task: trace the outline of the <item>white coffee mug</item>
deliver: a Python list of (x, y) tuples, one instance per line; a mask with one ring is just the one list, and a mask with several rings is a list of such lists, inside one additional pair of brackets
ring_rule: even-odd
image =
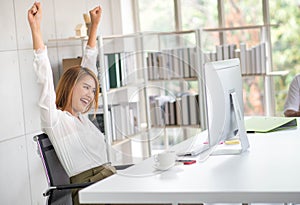
[(155, 155), (154, 156), (154, 164), (155, 168), (161, 170), (165, 170), (170, 168), (174, 166), (177, 157), (175, 151), (166, 151)]

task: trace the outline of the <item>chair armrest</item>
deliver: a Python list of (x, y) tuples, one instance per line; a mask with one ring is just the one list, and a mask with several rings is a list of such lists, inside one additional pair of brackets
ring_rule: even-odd
[(43, 196), (49, 196), (52, 191), (57, 190), (66, 190), (71, 189), (84, 188), (96, 182), (85, 182), (87, 183), (76, 184), (72, 184), (62, 185), (52, 186), (47, 189), (43, 194)]
[(84, 182), (86, 183), (75, 184), (61, 185), (57, 185), (56, 188), (58, 190), (71, 189), (84, 188), (93, 184), (94, 183), (96, 182)]
[[(75, 184), (59, 185), (49, 187), (43, 194), (43, 196), (49, 196), (52, 191), (57, 190), (66, 190), (71, 189), (84, 188), (96, 182), (87, 182), (85, 183)], [(134, 164), (128, 164), (124, 165), (115, 165), (116, 170), (123, 170), (133, 165)]]

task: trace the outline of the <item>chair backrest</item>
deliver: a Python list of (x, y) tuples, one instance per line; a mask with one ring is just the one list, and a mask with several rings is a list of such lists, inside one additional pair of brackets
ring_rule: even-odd
[[(57, 156), (53, 146), (50, 140), (47, 135), (48, 134), (43, 133), (34, 137), (37, 142), (41, 158), (47, 178), (49, 186), (49, 188), (46, 192), (45, 196), (49, 196), (47, 201), (49, 205), (72, 205), (72, 189), (78, 189), (86, 187), (90, 185), (95, 182), (89, 182), (78, 184), (70, 184), (70, 180), (65, 170), (61, 164)], [(133, 165), (128, 163), (127, 165), (123, 165), (115, 166), (116, 169), (119, 170), (127, 168)]]
[[(70, 180), (68, 176), (60, 162), (57, 156), (53, 146), (47, 135), (44, 133), (35, 137), (37, 141), (41, 157), (44, 167), (48, 182), (48, 183), (50, 187), (54, 187), (58, 185), (66, 185), (70, 184)], [(50, 193), (48, 200), (48, 204), (50, 205), (59, 204), (72, 204), (72, 201), (71, 190), (51, 190)]]

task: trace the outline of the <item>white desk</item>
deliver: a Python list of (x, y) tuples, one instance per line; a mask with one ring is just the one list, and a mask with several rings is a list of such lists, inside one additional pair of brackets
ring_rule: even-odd
[(128, 169), (120, 174), (114, 175), (80, 191), (79, 195), (81, 203), (128, 203), (132, 204), (137, 203), (197, 203), (201, 202), (210, 203), (250, 203), (281, 203), (285, 202), (300, 203), (300, 128), (289, 130), (265, 134), (248, 134), (250, 145), (249, 151), (240, 155), (222, 156), (212, 156), (203, 162), (198, 162), (192, 165), (178, 165), (165, 172), (155, 171), (152, 167), (153, 162), (151, 158), (144, 161)]

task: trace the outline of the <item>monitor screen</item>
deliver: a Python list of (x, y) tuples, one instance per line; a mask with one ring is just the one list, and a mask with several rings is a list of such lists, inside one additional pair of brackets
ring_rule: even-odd
[(243, 151), (249, 147), (248, 141), (244, 125), (243, 98), (242, 79), (239, 59), (236, 58), (227, 60), (211, 62), (205, 64), (204, 76), (206, 89), (205, 90), (206, 101), (209, 142), (210, 146), (212, 147), (219, 144), (220, 142), (231, 139), (231, 138), (239, 136), (242, 146)]

